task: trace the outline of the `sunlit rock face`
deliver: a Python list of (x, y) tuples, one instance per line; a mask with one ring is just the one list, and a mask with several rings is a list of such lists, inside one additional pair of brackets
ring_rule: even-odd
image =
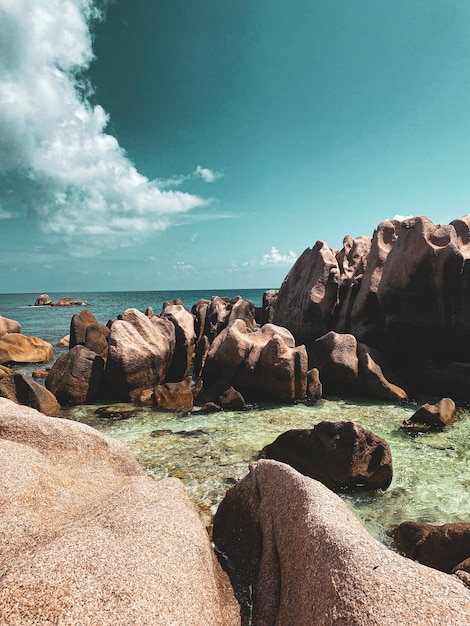
[(437, 623), (449, 626), (462, 626), (467, 623), (470, 610), (470, 592), (458, 578), (423, 566), (387, 549), (372, 538), (338, 496), (317, 481), (303, 476), (288, 466), (275, 461), (264, 460), (251, 465), (249, 474), (229, 491), (219, 507), (214, 522), (213, 540), (229, 572), (242, 608), (243, 625), (259, 626), (269, 624), (287, 626), (303, 624), (329, 626), (342, 623), (351, 626), (376, 626), (404, 624), (415, 626)]
[(227, 579), (216, 560), (207, 534), (180, 481), (172, 478), (155, 481), (145, 475), (126, 447), (85, 425), (63, 419), (49, 418), (31, 409), (0, 398), (0, 473), (5, 478), (0, 487), (0, 557), (2, 564), (0, 587), (0, 612), (4, 626), (32, 626), (37, 624), (114, 626), (118, 623), (148, 626), (166, 626), (170, 624), (236, 626), (240, 623), (239, 610)]

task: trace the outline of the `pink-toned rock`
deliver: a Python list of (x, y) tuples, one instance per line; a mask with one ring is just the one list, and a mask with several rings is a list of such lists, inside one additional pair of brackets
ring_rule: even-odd
[(343, 421), (335, 422), (322, 421), (312, 429), (297, 429), (284, 432), (272, 443), (264, 447), (260, 454), (265, 458), (277, 460), (288, 464), (298, 471), (319, 481), (334, 491), (341, 491), (347, 489), (387, 489), (392, 480), (393, 474), (392, 459), (389, 445), (387, 441), (356, 423)]
[(194, 316), (185, 307), (181, 300), (174, 300), (169, 302), (165, 302), (159, 317), (171, 321), (175, 327), (175, 336), (176, 342), (173, 357), (166, 376), (166, 382), (177, 382), (182, 381), (188, 376), (194, 357), (196, 342), (196, 336), (194, 324)]
[(205, 385), (209, 387), (222, 378), (226, 380), (245, 397), (266, 397), (283, 401), (291, 401), (305, 398), (307, 375), (307, 358), (304, 346), (296, 347), (294, 339), (289, 331), (271, 324), (266, 324), (257, 332), (250, 331), (243, 320), (237, 319), (216, 337), (207, 356), (202, 376)]
[(115, 626), (119, 625), (160, 626), (178, 625), (185, 626), (236, 626), (240, 623), (239, 612), (227, 579), (214, 556), (208, 536), (186, 494), (182, 483), (176, 479), (153, 480), (145, 476), (128, 450), (121, 444), (82, 424), (45, 417), (33, 410), (0, 399), (0, 472), (3, 478), (0, 487), (0, 558), (2, 565), (0, 584), (0, 610), (2, 626), (35, 626), (48, 624), (58, 626)]
[(52, 345), (45, 341), (37, 337), (31, 337), (23, 335), (19, 333), (8, 333), (0, 337), (0, 364), (9, 363), (38, 363), (50, 361), (53, 357), (54, 351)]
[(6, 334), (11, 333), (21, 333), (21, 325), (17, 321), (6, 318), (7, 317), (0, 316), (0, 337)]
[(262, 301), (260, 321), (260, 327), (267, 323), (273, 323), (274, 317), (275, 308), (279, 290), (269, 290), (264, 292)]
[(108, 350), (108, 343), (109, 329), (106, 325), (101, 325), (93, 314), (89, 311), (85, 309), (78, 314), (76, 314), (72, 317), (70, 329), (70, 340), (69, 347), (72, 348), (78, 345), (82, 345), (93, 351), (104, 359), (106, 359)]
[(76, 345), (67, 352), (59, 356), (52, 367), (46, 379), (45, 385), (55, 396), (62, 406), (81, 404), (92, 402), (97, 394), (103, 379), (104, 361), (93, 351), (82, 345)]
[(228, 317), (228, 325), (232, 324), (237, 319), (242, 319), (245, 323), (248, 329), (253, 330), (257, 327), (255, 309), (253, 301), (241, 299), (241, 296), (237, 296), (230, 301), (230, 311)]
[(63, 337), (56, 343), (57, 348), (58, 347), (67, 347), (67, 349), (70, 345), (70, 335), (67, 335)]
[(152, 388), (164, 381), (175, 349), (175, 327), (171, 321), (155, 317), (151, 319), (135, 309), (128, 309), (120, 318), (112, 323), (110, 330), (108, 356), (105, 369), (105, 381), (110, 396), (118, 400), (125, 400), (142, 390)]
[(213, 540), (221, 558), (229, 565), (236, 595), (242, 601), (243, 625), (310, 626), (425, 626), (432, 625), (465, 626), (470, 614), (470, 592), (458, 578), (423, 566), (391, 551), (371, 537), (340, 498), (317, 481), (303, 476), (288, 466), (278, 462), (265, 460), (251, 465), (250, 474), (229, 491), (219, 507), (214, 521)]
[(38, 296), (35, 302), (35, 306), (52, 306), (52, 301), (48, 294), (40, 294), (42, 295)]
[(18, 373), (15, 373), (9, 376), (6, 376), (0, 379), (0, 396), (19, 404), (34, 408), (46, 415), (53, 417), (59, 416), (60, 406), (55, 396), (41, 385), (30, 378)]

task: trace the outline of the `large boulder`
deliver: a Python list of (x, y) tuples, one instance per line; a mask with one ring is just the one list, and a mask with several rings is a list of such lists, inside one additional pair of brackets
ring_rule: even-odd
[(45, 381), (46, 386), (63, 406), (88, 403), (94, 401), (103, 379), (104, 361), (96, 353), (82, 345), (76, 345), (67, 352), (59, 356), (52, 367)]
[(9, 363), (37, 363), (48, 362), (53, 358), (54, 352), (53, 346), (47, 342), (37, 337), (29, 337), (16, 332), (14, 333), (8, 333), (0, 337), (0, 364)]
[(180, 481), (175, 479), (152, 480), (144, 474), (128, 450), (121, 444), (82, 424), (49, 418), (33, 410), (0, 399), (0, 471), (3, 478), (0, 487), (0, 558), (2, 565), (0, 584), (0, 610), (2, 626), (36, 626), (40, 624), (95, 626), (115, 626), (119, 624), (137, 624), (141, 626), (198, 625), (235, 626), (240, 623), (239, 612), (226, 576), (215, 559), (208, 536)]
[(0, 396), (21, 405), (31, 407), (48, 416), (55, 417), (60, 413), (60, 406), (55, 396), (41, 385), (30, 378), (18, 373), (14, 373), (9, 376), (6, 376), (0, 379)]
[(437, 526), (421, 522), (409, 521), (400, 524), (393, 529), (393, 536), (399, 548), (410, 558), (430, 567), (449, 573), (458, 567), (461, 569), (466, 566), (462, 563), (470, 558), (470, 523), (450, 523)]
[(260, 320), (260, 327), (267, 323), (273, 323), (274, 317), (275, 308), (279, 290), (268, 290), (263, 293)]
[(35, 302), (35, 306), (52, 306), (52, 301), (49, 295), (45, 294), (40, 294), (42, 295), (38, 296)]
[(12, 320), (6, 317), (0, 316), (0, 337), (8, 333), (21, 333), (21, 325), (16, 320)]
[(221, 379), (225, 379), (246, 398), (259, 398), (264, 397), (284, 401), (291, 401), (305, 398), (307, 378), (307, 357), (304, 345), (296, 348), (294, 339), (290, 332), (283, 328), (268, 323), (256, 332), (250, 331), (243, 320), (237, 319), (216, 337), (206, 358), (202, 375), (205, 386), (209, 387)]
[(281, 463), (265, 460), (251, 465), (249, 474), (229, 491), (219, 507), (214, 521), (213, 540), (223, 562), (227, 565), (237, 596), (242, 602), (243, 625), (262, 626), (274, 624), (281, 626), (305, 625), (314, 626), (395, 626), (399, 625), (418, 626), (441, 624), (460, 626), (467, 624), (470, 613), (470, 592), (458, 578), (423, 566), (389, 550), (371, 537), (340, 498), (318, 482)]
[[(392, 382), (389, 378), (395, 379), (381, 355), (377, 351), (357, 342), (356, 338), (351, 334), (342, 334), (331, 331), (315, 341), (312, 346), (309, 355), (310, 364), (319, 370), (319, 374), (325, 394), (350, 394), (389, 400), (403, 400), (408, 398), (405, 390)], [(384, 375), (386, 371), (388, 378)]]
[(71, 318), (69, 347), (72, 348), (77, 345), (81, 345), (85, 346), (106, 360), (108, 349), (108, 343), (109, 329), (106, 325), (101, 325), (93, 314), (89, 311), (85, 309), (78, 314), (76, 314)]
[(153, 395), (156, 404), (161, 408), (166, 410), (190, 412), (193, 408), (193, 404), (192, 381), (191, 377), (187, 377), (184, 381), (165, 383), (158, 385), (154, 388)]
[(385, 440), (356, 423), (343, 421), (335, 422), (322, 421), (312, 429), (300, 429), (290, 430), (282, 434), (272, 443), (264, 447), (261, 453), (262, 457), (287, 463), (298, 471), (319, 481), (334, 491), (341, 491), (347, 489), (386, 489), (390, 485), (393, 475), (392, 459), (389, 445)]
[(403, 428), (412, 432), (426, 432), (430, 430), (442, 430), (444, 427), (453, 423), (457, 412), (457, 408), (455, 402), (450, 398), (442, 398), (440, 401), (434, 404), (427, 403), (423, 405), (409, 418), (403, 421)]
[(150, 318), (135, 309), (128, 309), (121, 315), (119, 319), (113, 322), (110, 329), (108, 355), (105, 370), (105, 381), (108, 392), (112, 398), (119, 400), (128, 400), (143, 390), (151, 388), (164, 381), (172, 359), (176, 342), (174, 324), (169, 320), (156, 317)]
[(196, 341), (196, 335), (194, 325), (194, 315), (188, 311), (181, 300), (172, 300), (174, 301), (165, 302), (159, 317), (171, 321), (175, 328), (175, 336), (176, 342), (173, 357), (166, 376), (166, 382), (179, 382), (185, 380), (189, 373), (194, 357)]
[(440, 367), (431, 360), (417, 362), (400, 373), (405, 380), (408, 386), (414, 390), (423, 394), (436, 396), (449, 395), (454, 398), (465, 401), (470, 401), (470, 362), (456, 362)]

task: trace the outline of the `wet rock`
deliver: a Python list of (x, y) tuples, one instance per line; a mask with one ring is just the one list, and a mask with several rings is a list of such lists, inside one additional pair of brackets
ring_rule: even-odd
[(31, 407), (38, 410), (44, 414), (53, 417), (59, 416), (60, 406), (54, 395), (42, 386), (30, 378), (18, 373), (15, 373), (9, 376), (6, 376), (0, 379), (0, 397), (10, 400), (17, 404)]
[(202, 393), (197, 398), (197, 400), (205, 405), (209, 403), (216, 405), (219, 410), (243, 410), (247, 407), (245, 401), (241, 393), (237, 391), (234, 387), (230, 385), (229, 381), (225, 379), (221, 379), (209, 388), (204, 389)]
[(112, 405), (99, 407), (94, 413), (100, 417), (105, 418), (112, 420), (119, 420), (128, 419), (136, 415), (136, 408), (126, 403), (117, 403)]
[(97, 396), (103, 379), (104, 361), (96, 353), (82, 345), (76, 345), (67, 352), (59, 356), (52, 367), (46, 379), (45, 385), (56, 397), (62, 406), (81, 404), (92, 402)]
[(154, 388), (154, 398), (155, 402), (160, 408), (173, 411), (185, 411), (190, 412), (193, 408), (192, 380), (191, 377), (187, 377), (184, 381), (173, 383), (166, 383), (158, 385)]
[(442, 430), (445, 426), (453, 424), (457, 410), (455, 402), (450, 398), (442, 398), (438, 403), (434, 404), (427, 403), (422, 406), (408, 419), (403, 421), (403, 428), (410, 432), (427, 432), (431, 430)]
[(470, 558), (470, 523), (451, 523), (438, 526), (414, 521), (408, 521), (400, 524), (392, 530), (393, 537), (399, 548), (408, 557), (430, 567), (450, 574), (459, 564)]
[(266, 446), (260, 453), (262, 457), (287, 463), (298, 471), (319, 481), (334, 491), (349, 489), (387, 489), (392, 480), (393, 474), (392, 459), (389, 445), (385, 440), (354, 422), (324, 422), (319, 423), (312, 429), (304, 429), (290, 430), (280, 435), (273, 443)]
[(0, 364), (10, 363), (37, 363), (46, 362), (52, 360), (54, 352), (52, 345), (42, 339), (35, 337), (30, 337), (17, 333), (8, 333), (0, 337)]
[(340, 498), (320, 483), (300, 474), (285, 464), (265, 460), (251, 465), (249, 474), (228, 491), (215, 516), (213, 531), (214, 544), (231, 577), (235, 592), (242, 606), (242, 624), (257, 626), (273, 624), (277, 626), (318, 625), (376, 626), (393, 625), (421, 626), (435, 623), (450, 626), (462, 626), (467, 623), (470, 612), (470, 595), (460, 580), (409, 560), (383, 546), (371, 537)]
[(0, 317), (0, 337), (6, 334), (11, 333), (21, 333), (21, 325), (17, 321), (1, 316)]

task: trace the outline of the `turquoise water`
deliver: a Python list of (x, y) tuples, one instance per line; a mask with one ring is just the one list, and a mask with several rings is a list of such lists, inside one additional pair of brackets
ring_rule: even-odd
[[(95, 414), (98, 406), (87, 405), (64, 410), (64, 416), (87, 423), (101, 431), (124, 442), (132, 451), (146, 472), (157, 479), (167, 476), (178, 476), (186, 485), (189, 495), (208, 523), (228, 488), (246, 474), (249, 462), (257, 458), (259, 451), (283, 432), (291, 428), (309, 428), (323, 420), (349, 420), (358, 422), (387, 440), (391, 448), (395, 474), (391, 486), (385, 492), (348, 494), (341, 496), (377, 539), (391, 546), (388, 528), (410, 518), (435, 524), (458, 521), (470, 521), (470, 412), (461, 408), (456, 423), (442, 432), (411, 438), (400, 429), (400, 424), (416, 410), (417, 405), (368, 402), (337, 398), (327, 398), (314, 405), (260, 406), (241, 412), (227, 412), (205, 415), (197, 411), (191, 414), (173, 413), (125, 405), (126, 417), (122, 419), (108, 419)], [(10, 296), (0, 295), (0, 315), (19, 320), (25, 333), (42, 337), (54, 344), (68, 332), (71, 316), (82, 308), (29, 307), (39, 294), (19, 294)], [(150, 305), (158, 313), (164, 301), (180, 297), (189, 309), (200, 297), (211, 298), (212, 292), (191, 291), (187, 292), (144, 292), (49, 294), (53, 300), (66, 295), (73, 295), (91, 302), (88, 307), (102, 324), (131, 306), (143, 311)], [(241, 295), (260, 305), (264, 290), (220, 292), (216, 295)]]

